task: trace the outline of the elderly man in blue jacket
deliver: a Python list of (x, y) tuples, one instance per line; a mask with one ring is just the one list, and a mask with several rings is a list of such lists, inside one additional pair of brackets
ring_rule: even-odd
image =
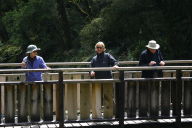
[[(112, 67), (116, 68), (118, 67), (118, 63), (116, 59), (111, 55), (110, 54), (105, 52), (106, 48), (105, 49), (105, 44), (102, 42), (97, 42), (95, 46), (96, 56), (93, 57), (91, 61), (91, 67)], [(95, 77), (97, 79), (108, 79), (112, 78), (112, 74), (111, 71), (93, 71), (90, 73), (91, 77)]]
[[(139, 65), (142, 66), (164, 66), (165, 64), (164, 60), (163, 62), (163, 57), (159, 49), (160, 47), (160, 45), (156, 43), (156, 41), (155, 40), (151, 40), (151, 42), (150, 40), (147, 46), (146, 44), (146, 48), (148, 48), (142, 52), (140, 56)], [(147, 78), (162, 77), (162, 70), (144, 70), (146, 71), (142, 71), (142, 76), (143, 78)]]

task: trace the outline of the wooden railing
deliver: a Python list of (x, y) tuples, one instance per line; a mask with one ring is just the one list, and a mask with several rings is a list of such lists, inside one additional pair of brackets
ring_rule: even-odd
[[(14, 125), (20, 124), (41, 123), (50, 123), (59, 123), (62, 128), (64, 123), (67, 122), (118, 120), (120, 126), (124, 126), (124, 120), (141, 119), (151, 119), (172, 118), (176, 120), (177, 125), (181, 125), (181, 117), (191, 117), (192, 111), (191, 112), (192, 104), (191, 98), (192, 98), (191, 74), (192, 66), (168, 66), (160, 67), (119, 67), (118, 69), (110, 68), (58, 68), (46, 70), (40, 69), (36, 69), (32, 70), (28, 69), (1, 69), (0, 72), (1, 97), (0, 112), (2, 116), (1, 119), (5, 123), (0, 126), (16, 124)], [(92, 70), (98, 71), (111, 70), (115, 73), (113, 79), (90, 79), (88, 72)], [(24, 73), (31, 71), (40, 71), (44, 72), (44, 81), (38, 82), (25, 82)], [(160, 78), (148, 79), (140, 78), (142, 70), (152, 70), (155, 69), (162, 69), (164, 72), (164, 77)]]
[[(52, 67), (53, 66), (73, 66), (71, 65), (75, 66), (73, 65), (80, 66), (85, 66), (90, 65), (90, 62), (48, 62), (46, 63), (47, 65)], [(177, 64), (191, 64), (192, 62), (192, 60), (165, 60), (165, 63), (169, 65), (175, 64), (179, 65)], [(0, 67), (16, 67), (21, 66), (21, 63), (0, 63)], [(139, 61), (119, 61), (119, 64), (122, 65), (138, 65)]]

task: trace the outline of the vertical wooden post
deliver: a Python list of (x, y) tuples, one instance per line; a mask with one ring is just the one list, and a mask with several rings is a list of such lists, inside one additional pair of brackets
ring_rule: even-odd
[(14, 123), (15, 110), (15, 106), (14, 93), (14, 85), (5, 85), (5, 122), (8, 123)]
[[(58, 84), (53, 84), (53, 113), (56, 114), (56, 119), (58, 122), (57, 118), (58, 120), (59, 118), (57, 115), (59, 115), (55, 113), (57, 113), (57, 107), (56, 109), (57, 105), (57, 101), (58, 103), (57, 98), (58, 94), (57, 96), (58, 92), (57, 93)], [(54, 73), (52, 73), (51, 76), (50, 80), (58, 80), (59, 78), (58, 79), (58, 74)]]
[[(54, 76), (53, 80), (54, 79), (59, 81), (58, 82), (55, 86), (55, 92), (56, 90), (55, 94), (55, 98), (56, 102), (55, 100), (56, 106), (55, 105), (56, 112), (55, 110), (56, 114), (56, 120), (59, 121), (60, 121), (60, 113), (61, 115), (60, 108), (61, 110), (60, 106), (60, 102), (61, 98), (60, 100), (61, 96), (60, 93), (61, 89), (60, 91), (61, 87), (60, 89), (61, 85), (59, 84), (62, 84), (64, 86), (62, 92), (63, 90), (63, 94), (62, 97), (64, 97), (63, 100), (64, 106), (66, 102), (65, 99), (66, 98), (65, 95), (66, 97), (65, 92), (65, 88), (66, 90), (65, 86), (66, 86), (63, 81), (59, 82), (61, 75), (60, 77), (61, 74), (58, 73), (57, 75), (59, 76)], [(66, 79), (62, 73), (62, 78), (63, 77), (62, 79)], [(63, 116), (64, 114), (64, 110), (65, 106), (63, 109)]]
[[(40, 114), (42, 115), (44, 121), (52, 121), (53, 119), (53, 85), (51, 84), (43, 84), (41, 87), (41, 107), (43, 111), (44, 112)], [(43, 79), (45, 82), (51, 79), (50, 74), (47, 73), (49, 72), (44, 72), (43, 77)]]
[[(4, 93), (5, 95), (4, 90), (4, 85), (1, 84), (0, 87), (0, 115), (4, 115)], [(4, 76), (0, 76), (0, 82), (5, 82), (6, 81), (6, 77)]]
[[(91, 104), (91, 100), (90, 85), (91, 87), (90, 83), (81, 83), (80, 86), (80, 115), (81, 119), (89, 119), (90, 115)], [(90, 76), (86, 74), (85, 73), (83, 78), (86, 79), (90, 78)]]
[(112, 119), (113, 115), (113, 96), (114, 98), (113, 93), (113, 83), (103, 83), (103, 96), (104, 100), (103, 98), (104, 106), (104, 118), (107, 119)]
[(18, 88), (17, 92), (18, 102), (18, 122), (26, 122), (28, 121), (27, 117), (28, 111), (27, 107), (28, 103), (27, 98), (27, 87), (28, 85), (23, 84), (19, 84), (17, 90)]
[(63, 128), (64, 126), (64, 101), (63, 103), (64, 95), (64, 88), (63, 77), (63, 73), (61, 70), (59, 73), (59, 91), (58, 89), (59, 93), (59, 97), (61, 97), (57, 100), (59, 100), (59, 107), (56, 109), (59, 109), (59, 113), (56, 114), (59, 114), (59, 128)]
[(31, 102), (31, 109), (30, 107), (31, 115), (31, 121), (40, 121), (40, 84), (33, 84), (29, 85), (31, 86), (31, 91), (30, 89), (31, 93), (31, 100), (30, 98)]
[(159, 88), (160, 82), (158, 81), (150, 81), (150, 86), (149, 84), (150, 88), (150, 93), (151, 97), (150, 95), (151, 100), (149, 101), (151, 101), (150, 104), (150, 116), (153, 117), (157, 117), (159, 113)]
[(92, 110), (93, 118), (101, 118), (101, 84), (99, 83), (94, 83), (92, 86)]
[(49, 121), (53, 120), (53, 85), (49, 84), (47, 84), (45, 85), (44, 83), (43, 88), (44, 91), (43, 96), (43, 104), (44, 102), (43, 107), (44, 119), (45, 121)]
[(80, 86), (80, 109), (81, 119), (89, 119), (90, 111), (90, 105), (91, 107), (90, 102), (90, 90), (89, 86), (90, 87), (89, 83), (82, 83)]
[[(161, 84), (161, 116), (170, 116), (170, 112), (171, 98), (171, 81), (162, 81)], [(171, 77), (171, 73), (169, 72), (163, 72), (163, 77)]]
[(181, 70), (177, 70), (176, 73), (176, 82), (177, 80), (176, 89), (176, 115), (177, 113), (176, 118), (176, 126), (179, 128), (181, 128), (181, 105), (182, 91), (182, 81), (181, 77), (182, 75)]
[[(66, 105), (66, 109), (68, 110), (68, 119), (71, 120), (76, 120), (77, 118), (77, 108), (78, 110), (77, 101), (77, 83), (68, 83), (67, 86), (67, 95), (66, 93), (67, 97), (67, 104), (65, 101)], [(79, 77), (78, 75), (75, 76), (74, 74), (71, 78), (71, 79)]]
[(137, 82), (135, 81), (128, 81), (127, 84), (127, 116), (130, 117), (136, 117), (136, 90)]
[(120, 80), (119, 89), (119, 99), (116, 100), (119, 100), (118, 105), (119, 117), (118, 115), (119, 119), (119, 126), (122, 128), (124, 127), (124, 103), (125, 99), (124, 101), (125, 94), (124, 89), (125, 86), (123, 85), (125, 85), (124, 80), (124, 71), (120, 71), (120, 75), (119, 80)]
[[(12, 123), (14, 122), (15, 110), (16, 106), (15, 105), (16, 101), (15, 103), (15, 85), (5, 85), (4, 88), (4, 99), (5, 109), (4, 107), (5, 113), (5, 122), (8, 123)], [(16, 79), (16, 77), (11, 75), (12, 76), (6, 76), (6, 81), (15, 81)]]
[(148, 81), (142, 81), (140, 82), (139, 83), (139, 116), (142, 117), (147, 117), (148, 111), (148, 99), (150, 98), (148, 98), (150, 91), (149, 93), (148, 85)]
[(168, 116), (169, 118), (170, 114), (170, 110), (171, 98), (171, 87), (170, 89), (171, 85), (170, 81), (162, 81), (161, 90), (161, 116)]
[[(2, 109), (1, 105), (3, 104), (1, 102), (2, 98), (1, 100), (2, 95), (1, 97), (2, 92), (1, 94), (1, 88), (2, 84), (0, 84), (0, 120), (1, 118), (2, 114), (3, 115), (1, 111), (1, 107)], [(1, 81), (1, 76), (0, 79)], [(1, 122), (2, 121), (0, 121), (0, 122)]]
[[(192, 88), (191, 84), (192, 86), (192, 81), (190, 80), (186, 80), (188, 81), (183, 81), (183, 88), (184, 90), (183, 93), (184, 91), (183, 98), (184, 96), (183, 100), (183, 104), (184, 116), (190, 116), (192, 113), (192, 108), (191, 110), (192, 102)], [(189, 71), (185, 71), (184, 73), (183, 71), (183, 76), (186, 77), (190, 77), (190, 72)]]

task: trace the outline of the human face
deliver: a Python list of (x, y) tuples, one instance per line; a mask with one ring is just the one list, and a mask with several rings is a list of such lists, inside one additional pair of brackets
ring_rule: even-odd
[(37, 51), (32, 51), (34, 52), (30, 53), (30, 57), (33, 58), (37, 55)]
[(157, 50), (156, 49), (152, 49), (148, 48), (150, 52), (154, 54)]
[(97, 45), (96, 48), (96, 52), (99, 54), (103, 52), (104, 52), (104, 47), (101, 45)]

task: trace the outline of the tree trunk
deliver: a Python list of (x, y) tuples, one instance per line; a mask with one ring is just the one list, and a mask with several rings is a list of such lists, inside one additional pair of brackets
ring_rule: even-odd
[(71, 35), (70, 28), (67, 16), (66, 11), (64, 0), (57, 0), (57, 8), (60, 21), (64, 34), (63, 37), (63, 42), (61, 46), (65, 49), (70, 49), (72, 46)]

